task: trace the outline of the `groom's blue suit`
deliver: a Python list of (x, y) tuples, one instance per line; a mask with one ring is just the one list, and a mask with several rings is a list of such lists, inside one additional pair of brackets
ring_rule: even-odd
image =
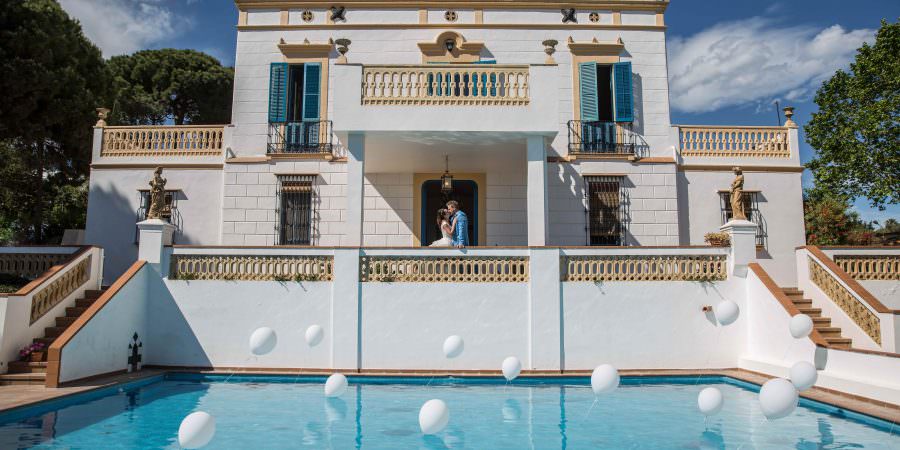
[(455, 219), (456, 223), (455, 229), (453, 230), (452, 243), (455, 246), (469, 246), (468, 229), (468, 219), (466, 214), (459, 209), (451, 219), (451, 221)]

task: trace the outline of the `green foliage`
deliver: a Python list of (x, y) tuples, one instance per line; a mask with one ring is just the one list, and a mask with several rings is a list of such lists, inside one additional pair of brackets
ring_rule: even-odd
[(10, 293), (17, 292), (21, 288), (28, 284), (31, 280), (16, 275), (6, 274), (0, 274), (0, 293)]
[[(872, 205), (883, 209), (885, 205), (898, 203), (900, 192), (900, 56), (900, 22), (890, 24), (883, 20), (874, 45), (863, 44), (848, 72), (839, 71), (816, 92), (815, 101), (819, 108), (804, 129), (810, 145), (818, 150), (818, 155), (806, 165), (812, 171), (817, 188), (848, 199), (863, 197), (869, 199)], [(840, 208), (832, 201), (830, 210), (835, 212)], [(828, 239), (837, 239), (830, 233)]]
[(820, 189), (814, 189), (804, 192), (804, 211), (807, 239), (807, 243), (811, 245), (872, 245), (874, 236), (872, 225), (861, 220), (858, 214), (850, 209), (850, 203), (845, 197), (841, 197)]
[(113, 106), (112, 117), (113, 123), (134, 124), (162, 124), (171, 119), (177, 125), (188, 124), (221, 124), (230, 122), (234, 70), (222, 66), (218, 60), (204, 53), (192, 50), (162, 49), (140, 51), (130, 55), (112, 57), (109, 61), (109, 67), (115, 78), (116, 102)]
[[(7, 239), (12, 242), (47, 243), (60, 237), (64, 228), (75, 227), (83, 223), (83, 213), (59, 210), (64, 206), (84, 210), (84, 196), (77, 191), (85, 182), (91, 155), (91, 127), (96, 120), (95, 107), (108, 102), (110, 78), (99, 50), (83, 36), (80, 25), (69, 17), (54, 0), (5, 1), (0, 8), (0, 82), (0, 161), (0, 224)], [(57, 200), (64, 202), (54, 211)]]

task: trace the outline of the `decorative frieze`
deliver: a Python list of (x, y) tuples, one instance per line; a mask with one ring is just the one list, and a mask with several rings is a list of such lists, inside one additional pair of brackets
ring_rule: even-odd
[(489, 282), (529, 282), (529, 257), (484, 256), (449, 257), (433, 256), (363, 256), (360, 262), (360, 281), (365, 282)]
[(363, 105), (416, 106), (430, 105), (455, 106), (525, 106), (529, 104), (529, 68), (525, 66), (500, 66), (469, 64), (455, 64), (451, 65), (403, 66), (366, 66), (363, 71), (362, 101)]
[(39, 319), (82, 286), (89, 281), (91, 273), (91, 261), (92, 257), (88, 256), (74, 264), (67, 266), (61, 276), (46, 284), (33, 294), (32, 298), (30, 318), (30, 324), (34, 324)]
[(720, 281), (727, 279), (727, 259), (725, 255), (702, 255), (644, 256), (626, 255), (622, 256), (612, 255), (595, 255), (590, 256), (561, 256), (561, 280), (565, 282), (641, 281)]
[(44, 273), (52, 267), (62, 263), (72, 256), (71, 254), (49, 254), (27, 253), (0, 253), (0, 274), (15, 275), (31, 279), (36, 278)]
[(263, 256), (241, 255), (228, 256), (210, 255), (172, 255), (170, 273), (172, 279), (185, 280), (274, 281), (331, 281), (333, 277), (333, 256)]
[(853, 278), (857, 280), (900, 280), (900, 256), (896, 255), (836, 255), (832, 258), (838, 266), (846, 272)]
[(222, 154), (223, 136), (224, 127), (220, 126), (127, 126), (125, 127), (108, 127), (103, 129), (103, 139), (100, 156), (107, 157), (164, 156), (216, 156)]
[(709, 126), (680, 126), (681, 155), (686, 156), (727, 157), (790, 157), (790, 150), (788, 129), (784, 127), (731, 127)]
[(881, 346), (880, 318), (868, 308), (830, 273), (814, 259), (808, 256), (809, 276), (810, 280), (823, 291), (830, 300), (839, 307), (870, 337)]

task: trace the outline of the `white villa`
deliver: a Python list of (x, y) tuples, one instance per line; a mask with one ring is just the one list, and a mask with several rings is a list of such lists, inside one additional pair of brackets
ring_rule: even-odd
[[(149, 366), (162, 370), (280, 370), (359, 373), (419, 371), (499, 374), (500, 361), (510, 355), (520, 358), (526, 375), (579, 374), (605, 362), (624, 370), (740, 370), (784, 378), (797, 361), (816, 363), (818, 388), (900, 406), (900, 250), (893, 248), (816, 248), (805, 244), (798, 128), (785, 107), (785, 126), (706, 126), (671, 124), (666, 53), (666, 0), (342, 1), (236, 0), (239, 12), (232, 123), (213, 126), (107, 126), (103, 108), (94, 131), (87, 227), (80, 246), (0, 248), (0, 273), (33, 273), (34, 282), (0, 300), (1, 382), (35, 382), (57, 387), (82, 379)], [(450, 198), (458, 201), (469, 218), (471, 245), (464, 249), (427, 247), (440, 236), (435, 214)], [(279, 346), (263, 357), (248, 354), (248, 337), (261, 326), (276, 332)], [(150, 183), (159, 167), (166, 182), (161, 218), (150, 218)], [(744, 221), (733, 217), (730, 196), (737, 166), (743, 171)], [(451, 334), (465, 339), (465, 353), (454, 360), (443, 357), (440, 344)], [(806, 314), (815, 326), (810, 335), (793, 338), (788, 323)], [(28, 361), (15, 361), (17, 350), (33, 342), (49, 346)], [(305, 331), (317, 324), (323, 331), (322, 343), (306, 345)], [(735, 322), (718, 317), (723, 304), (737, 306)], [(706, 244), (705, 234), (722, 231), (724, 247)]]

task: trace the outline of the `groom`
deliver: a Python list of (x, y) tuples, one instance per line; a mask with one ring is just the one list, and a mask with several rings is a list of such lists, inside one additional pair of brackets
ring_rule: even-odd
[(450, 220), (453, 225), (452, 245), (459, 248), (463, 248), (469, 245), (468, 232), (468, 222), (467, 215), (459, 209), (458, 201), (452, 200), (445, 205), (451, 214)]

